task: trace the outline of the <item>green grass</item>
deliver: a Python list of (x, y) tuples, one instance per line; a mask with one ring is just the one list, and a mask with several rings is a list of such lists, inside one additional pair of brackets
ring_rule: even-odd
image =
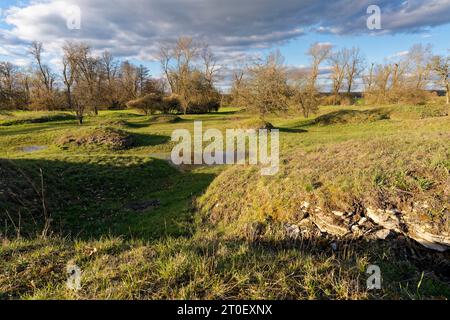
[[(394, 187), (414, 194), (414, 199), (430, 202), (430, 221), (441, 220), (448, 187), (450, 120), (439, 106), (377, 106), (373, 107), (321, 107), (320, 114), (308, 120), (295, 114), (265, 119), (280, 130), (282, 164), (279, 176), (262, 178), (253, 167), (199, 166), (178, 170), (165, 161), (173, 146), (170, 137), (174, 129), (193, 129), (193, 121), (202, 120), (204, 129), (216, 128), (224, 132), (228, 128), (242, 128), (259, 121), (253, 116), (231, 107), (206, 115), (183, 115), (178, 119), (140, 115), (132, 110), (103, 111), (97, 116), (87, 116), (82, 127), (66, 115), (28, 112), (10, 112), (0, 115), (0, 209), (2, 245), (0, 251), (0, 298), (125, 299), (211, 299), (226, 298), (249, 299), (291, 299), (450, 298), (450, 284), (438, 269), (435, 256), (417, 261), (391, 243), (356, 241), (339, 243), (337, 252), (330, 249), (334, 238), (310, 235), (295, 243), (280, 236), (281, 223), (293, 221), (299, 205), (305, 196), (316, 196), (324, 207), (345, 209), (356, 200), (372, 201), (378, 189), (399, 205), (406, 204), (392, 192)], [(120, 151), (101, 144), (61, 146), (58, 142), (65, 135), (81, 136), (106, 127), (114, 128), (133, 138), (134, 144)], [(82, 290), (74, 293), (65, 287), (65, 265), (72, 260), (83, 269)], [(370, 263), (383, 266), (383, 291), (369, 292), (365, 289), (365, 269)], [(42, 240), (38, 236), (42, 227), (42, 180), (44, 184), (46, 210), (52, 215), (51, 236)], [(266, 224), (268, 230), (257, 242), (245, 236), (247, 223), (256, 221)], [(157, 199), (159, 205), (140, 211), (130, 210), (129, 205)], [(34, 152), (26, 152), (24, 147), (42, 146)], [(21, 239), (15, 238), (20, 225)]]

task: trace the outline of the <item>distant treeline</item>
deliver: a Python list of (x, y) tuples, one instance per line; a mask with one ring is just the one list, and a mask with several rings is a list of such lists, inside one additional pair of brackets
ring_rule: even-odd
[[(0, 110), (24, 109), (29, 110), (73, 110), (81, 124), (86, 111), (95, 114), (102, 109), (117, 109), (129, 107), (142, 109), (145, 114), (159, 112), (203, 113), (216, 110), (224, 103), (257, 111), (263, 118), (266, 113), (281, 112), (294, 107), (306, 116), (316, 111), (319, 104), (353, 104), (356, 99), (364, 98), (365, 103), (425, 103), (437, 96), (445, 96), (449, 104), (449, 88), (450, 58), (433, 54), (431, 46), (415, 45), (404, 55), (397, 58), (392, 62), (368, 64), (360, 48), (334, 49), (331, 45), (316, 43), (311, 46), (307, 53), (310, 59), (310, 66), (303, 68), (294, 68), (286, 65), (281, 54), (277, 51), (262, 59), (250, 60), (241, 59), (230, 66), (221, 65), (209, 45), (196, 43), (192, 38), (181, 37), (176, 43), (161, 46), (157, 57), (164, 75), (162, 79), (152, 77), (146, 67), (117, 59), (107, 50), (97, 56), (86, 43), (66, 42), (62, 48), (61, 69), (58, 73), (42, 60), (43, 43), (32, 42), (29, 52), (34, 62), (28, 68), (20, 68), (9, 62), (0, 62)], [(232, 85), (229, 94), (221, 94), (217, 86), (218, 80), (223, 79), (226, 73), (231, 78)], [(322, 92), (324, 81), (332, 89), (326, 93)]]

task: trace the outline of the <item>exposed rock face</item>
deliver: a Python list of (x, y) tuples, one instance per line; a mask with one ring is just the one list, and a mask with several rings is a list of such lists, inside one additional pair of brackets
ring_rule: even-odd
[(316, 208), (311, 216), (313, 221), (317, 226), (321, 232), (328, 233), (339, 236), (345, 236), (350, 232), (343, 222), (323, 212), (321, 208)]
[(374, 234), (375, 238), (382, 240), (386, 240), (389, 236), (393, 235), (393, 232), (391, 230), (387, 229), (383, 229), (376, 231)]
[(379, 209), (367, 208), (366, 211), (367, 217), (371, 219), (374, 223), (388, 230), (391, 230), (396, 232), (401, 233), (402, 231), (400, 220), (397, 216), (398, 212), (394, 210), (383, 210)]
[[(350, 236), (357, 237), (366, 236), (373, 239), (385, 240), (399, 235), (403, 235), (416, 241), (425, 247), (433, 250), (442, 252), (450, 249), (450, 234), (443, 232), (431, 232), (437, 229), (427, 225), (423, 226), (418, 222), (406, 217), (411, 217), (396, 210), (387, 210), (370, 208), (366, 208), (364, 214), (355, 214), (351, 212), (334, 211), (326, 212), (320, 207), (316, 207), (307, 202), (303, 202), (300, 207), (300, 210), (310, 217), (302, 221), (310, 221), (323, 233), (327, 233), (335, 236), (342, 237)], [(285, 224), (285, 231), (288, 238), (295, 238), (304, 233), (297, 225), (289, 224)]]
[(436, 251), (443, 252), (450, 249), (450, 235), (445, 233), (441, 235), (436, 235), (426, 231), (426, 230), (418, 225), (413, 225), (409, 226), (408, 236), (419, 243), (425, 247)]

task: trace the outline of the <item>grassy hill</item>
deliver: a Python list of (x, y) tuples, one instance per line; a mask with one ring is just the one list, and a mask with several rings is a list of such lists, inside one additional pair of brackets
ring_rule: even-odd
[[(178, 168), (166, 161), (174, 144), (170, 140), (172, 130), (179, 128), (193, 129), (194, 120), (202, 120), (204, 129), (243, 128), (256, 121), (253, 116), (230, 108), (211, 114), (174, 117), (146, 117), (132, 111), (103, 111), (96, 117), (88, 117), (80, 128), (69, 114), (13, 112), (0, 115), (0, 240), (0, 298), (159, 299), (230, 299), (291, 299), (450, 298), (450, 254), (430, 251), (413, 240), (416, 225), (433, 234), (447, 234), (450, 230), (450, 119), (444, 107), (431, 106), (322, 107), (319, 115), (308, 119), (293, 114), (266, 119), (280, 130), (280, 173), (273, 177), (262, 177), (257, 166), (194, 166)], [(378, 230), (367, 209), (398, 210), (400, 231), (383, 241), (369, 235)], [(66, 288), (66, 266), (70, 261), (82, 269), (82, 289), (76, 293)], [(372, 264), (380, 265), (383, 278), (383, 290), (367, 291), (365, 269)], [(40, 238), (45, 216), (50, 223), (48, 238)], [(371, 222), (358, 230), (354, 228), (363, 218)], [(341, 237), (329, 228), (348, 229)], [(305, 210), (305, 201), (314, 210)]]

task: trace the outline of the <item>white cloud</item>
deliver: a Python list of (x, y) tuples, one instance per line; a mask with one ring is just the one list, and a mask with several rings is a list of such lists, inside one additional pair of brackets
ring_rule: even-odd
[[(159, 43), (163, 41), (172, 41), (181, 35), (193, 36), (211, 44), (224, 60), (233, 60), (234, 56), (247, 51), (270, 47), (299, 37), (308, 32), (343, 34), (370, 34), (366, 28), (367, 8), (371, 3), (381, 6), (383, 33), (424, 31), (428, 28), (450, 22), (450, 0), (431, 0), (427, 1), (411, 0), (363, 0), (359, 1), (347, 0), (264, 0), (252, 1), (230, 0), (99, 0), (36, 0), (26, 6), (4, 9), (4, 16), (10, 30), (0, 30), (0, 44), (2, 48), (6, 45), (15, 46), (19, 52), (28, 41), (37, 40), (44, 42), (47, 51), (56, 53), (64, 40), (78, 40), (88, 42), (96, 50), (108, 49), (118, 56), (151, 60)], [(71, 30), (66, 27), (67, 9), (76, 4), (81, 10), (81, 30)]]

